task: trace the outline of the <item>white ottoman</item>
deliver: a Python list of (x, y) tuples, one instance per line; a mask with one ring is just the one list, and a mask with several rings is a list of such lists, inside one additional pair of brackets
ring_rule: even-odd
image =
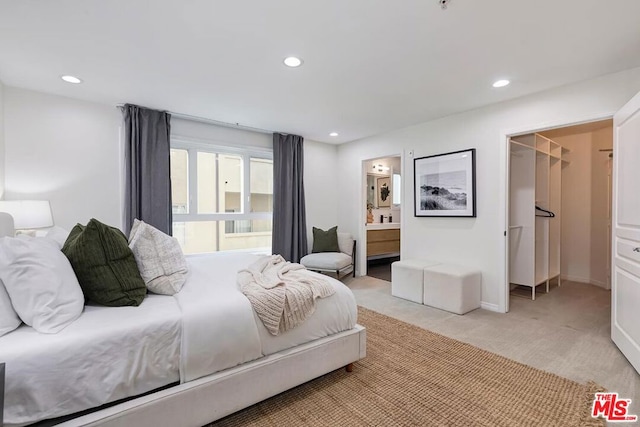
[(424, 290), (423, 303), (426, 305), (458, 314), (463, 314), (480, 307), (481, 295), (481, 272), (477, 270), (462, 266), (449, 264), (441, 264), (427, 267), (424, 269)]
[(422, 304), (423, 302), (423, 295), (424, 271), (425, 267), (437, 265), (438, 263), (433, 261), (416, 259), (408, 259), (392, 263), (392, 287), (391, 292), (393, 296), (405, 299)]

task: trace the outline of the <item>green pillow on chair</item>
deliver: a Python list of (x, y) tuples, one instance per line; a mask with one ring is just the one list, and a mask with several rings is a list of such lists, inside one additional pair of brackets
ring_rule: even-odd
[(76, 275), (86, 299), (95, 303), (108, 306), (139, 306), (147, 294), (147, 289), (138, 269), (136, 261), (126, 238), (122, 232), (116, 228), (110, 227), (92, 218), (86, 226), (77, 224), (72, 230), (63, 247), (62, 251), (68, 258)]
[(312, 253), (327, 252), (340, 252), (338, 241), (337, 232), (337, 225), (325, 231), (315, 227), (312, 228), (313, 236), (313, 240)]

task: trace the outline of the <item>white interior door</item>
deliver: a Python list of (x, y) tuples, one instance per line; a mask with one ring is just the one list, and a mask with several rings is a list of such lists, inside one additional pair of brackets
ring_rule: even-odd
[(614, 116), (614, 155), (613, 178), (613, 245), (612, 304), (611, 335), (614, 342), (638, 372), (640, 371), (640, 202), (640, 92)]

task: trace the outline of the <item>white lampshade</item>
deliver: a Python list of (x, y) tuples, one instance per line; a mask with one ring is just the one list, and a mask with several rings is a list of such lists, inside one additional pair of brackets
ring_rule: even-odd
[(51, 227), (53, 226), (53, 220), (49, 201), (23, 200), (12, 200), (8, 201), (0, 201), (0, 212), (4, 212), (8, 213), (13, 217), (15, 225), (15, 229), (33, 229)]

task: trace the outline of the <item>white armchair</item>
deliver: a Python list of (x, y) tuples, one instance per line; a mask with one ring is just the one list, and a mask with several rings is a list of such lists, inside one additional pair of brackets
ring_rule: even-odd
[(308, 254), (301, 259), (300, 263), (310, 270), (321, 272), (335, 272), (338, 279), (341, 274), (346, 272), (351, 271), (355, 278), (356, 242), (349, 233), (342, 233), (338, 232), (338, 245), (341, 252), (321, 252)]

